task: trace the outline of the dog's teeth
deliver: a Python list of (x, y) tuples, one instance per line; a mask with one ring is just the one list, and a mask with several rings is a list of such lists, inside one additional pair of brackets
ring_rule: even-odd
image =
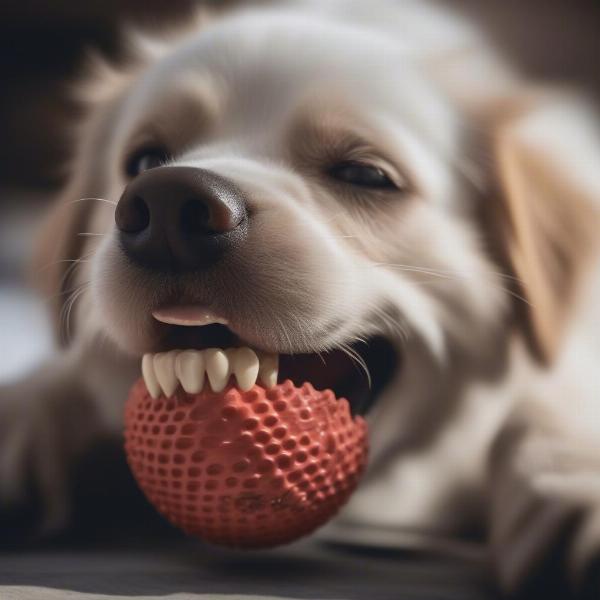
[(247, 347), (243, 347), (236, 350), (232, 360), (231, 369), (237, 380), (238, 386), (242, 391), (248, 391), (255, 385), (259, 370), (259, 361), (258, 357), (254, 351)]
[(175, 360), (175, 375), (180, 382), (183, 388), (187, 393), (194, 394), (201, 392), (203, 388), (205, 379), (205, 360), (204, 353), (200, 351), (190, 350), (186, 350), (178, 354)]
[(156, 399), (160, 396), (161, 390), (155, 374), (152, 354), (144, 354), (142, 361), (142, 375), (148, 391), (153, 398)]
[(277, 384), (278, 372), (278, 354), (266, 354), (261, 356), (260, 365), (258, 375), (261, 382), (268, 388), (275, 386)]
[(207, 376), (211, 387), (214, 392), (219, 392), (223, 390), (227, 384), (230, 375), (229, 360), (227, 355), (223, 350), (213, 348), (205, 350), (205, 360)]
[(231, 375), (234, 362), (234, 358), (238, 349), (238, 348), (233, 347), (235, 348), (229, 348), (224, 350), (225, 355), (227, 356), (229, 368), (229, 374)]
[(201, 392), (207, 378), (213, 392), (220, 392), (226, 387), (230, 376), (234, 375), (241, 391), (249, 391), (259, 380), (267, 389), (277, 384), (278, 372), (278, 355), (258, 353), (248, 347), (223, 349), (212, 348), (202, 351), (192, 350), (174, 351), (155, 354), (144, 354), (142, 361), (142, 374), (149, 393), (155, 399), (163, 394), (167, 397), (173, 396), (179, 384), (187, 393), (196, 394)]
[(175, 363), (177, 352), (166, 352), (157, 354), (154, 357), (154, 371), (159, 384), (162, 389), (164, 394), (167, 398), (173, 395), (178, 386), (178, 381), (175, 372)]

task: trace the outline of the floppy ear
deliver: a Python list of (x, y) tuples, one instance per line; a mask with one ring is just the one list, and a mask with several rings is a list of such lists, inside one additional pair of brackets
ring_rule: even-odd
[(598, 120), (583, 105), (569, 98), (534, 98), (528, 99), (515, 110), (508, 110), (495, 126), (493, 145), (499, 180), (500, 200), (496, 205), (496, 219), (505, 258), (517, 279), (518, 292), (527, 301), (520, 303), (519, 312), (530, 347), (540, 361), (547, 364), (554, 358), (578, 295), (578, 291), (597, 249), (600, 232), (600, 137), (595, 129)]

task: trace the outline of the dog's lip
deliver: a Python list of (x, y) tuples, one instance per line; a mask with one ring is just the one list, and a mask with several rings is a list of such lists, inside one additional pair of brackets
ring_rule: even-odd
[(206, 326), (215, 324), (228, 325), (229, 323), (227, 319), (204, 306), (191, 304), (189, 305), (177, 305), (161, 307), (152, 311), (152, 316), (158, 321), (167, 324), (188, 327)]

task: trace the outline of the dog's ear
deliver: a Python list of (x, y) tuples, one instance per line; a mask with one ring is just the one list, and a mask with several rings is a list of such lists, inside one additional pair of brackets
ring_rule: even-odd
[(587, 108), (573, 98), (541, 96), (537, 95), (510, 102), (496, 113), (492, 142), (495, 159), (499, 193), (494, 206), (494, 219), (504, 257), (516, 279), (517, 292), (527, 302), (520, 302), (518, 311), (524, 332), (536, 357), (546, 364), (552, 361), (556, 354), (586, 272), (595, 254), (600, 236), (600, 136), (596, 130), (597, 122)]

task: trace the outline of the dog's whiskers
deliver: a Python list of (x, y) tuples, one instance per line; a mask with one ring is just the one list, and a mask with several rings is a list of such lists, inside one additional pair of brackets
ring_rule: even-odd
[(95, 251), (91, 251), (83, 255), (79, 258), (75, 259), (62, 259), (53, 261), (45, 264), (36, 270), (36, 274), (40, 274), (49, 268), (56, 265), (65, 263), (69, 263), (90, 262), (85, 260), (92, 255)]
[(65, 296), (71, 294), (80, 288), (80, 284), (76, 286), (71, 288), (46, 297), (45, 297), (43, 301), (47, 304), (63, 296)]
[[(505, 293), (526, 304), (529, 306), (533, 307), (533, 304), (528, 300), (513, 290), (505, 286), (487, 283), (486, 285), (492, 289)], [(436, 281), (414, 281), (413, 283), (419, 286), (423, 287), (429, 285), (435, 285), (447, 282), (438, 280)], [(447, 277), (446, 280), (453, 280)]]
[(60, 324), (61, 338), (65, 341), (69, 341), (71, 337), (71, 318), (73, 309), (78, 299), (80, 299), (90, 286), (90, 282), (85, 282), (75, 289), (70, 298), (66, 301), (61, 310), (60, 319)]
[[(435, 276), (451, 278), (453, 277), (460, 278), (464, 278), (477, 277), (477, 275), (466, 271), (447, 269), (436, 269), (403, 264), (401, 263), (374, 263), (373, 266), (378, 267), (392, 268), (412, 272), (417, 272), (434, 275)], [(496, 271), (485, 271), (484, 274), (495, 276), (500, 278), (512, 280), (519, 283), (523, 283), (520, 278)]]
[(78, 259), (60, 259), (47, 264), (41, 267), (37, 270), (37, 273), (40, 273), (53, 266), (64, 263), (70, 263), (89, 262), (88, 260)]
[[(376, 263), (372, 266), (397, 269), (407, 272), (411, 272), (418, 273), (452, 281), (463, 279), (472, 279), (478, 277), (478, 274), (471, 273), (457, 270), (440, 270), (417, 267), (409, 265), (386, 263)], [(533, 305), (524, 297), (505, 285), (496, 285), (488, 281), (483, 282), (489, 287), (507, 294), (516, 299), (523, 302), (529, 306)], [(486, 271), (483, 274), (514, 282), (523, 285), (524, 283), (522, 279), (504, 273), (492, 271)], [(415, 283), (422, 286), (435, 284), (440, 282), (430, 281), (416, 281)]]
[(305, 318), (303, 324), (303, 320), (296, 315), (292, 313), (292, 317), (295, 321), (297, 325), (297, 332), (301, 335), (302, 345), (308, 349), (311, 345), (310, 340), (307, 331), (310, 331), (309, 324)]
[(290, 349), (294, 347), (293, 346), (292, 341), (282, 320), (279, 316), (275, 315), (274, 314), (276, 321), (277, 321), (282, 333), (286, 340), (288, 344)]
[(91, 261), (91, 257), (95, 254), (95, 250), (91, 250), (91, 251), (83, 255), (79, 258), (74, 260), (73, 262), (65, 272), (62, 277), (59, 284), (59, 290), (63, 287), (67, 281), (73, 274), (76, 268), (81, 265)]
[(353, 335), (353, 340), (360, 343), (367, 345), (368, 345), (368, 340), (362, 336), (356, 335), (354, 337)]
[(352, 348), (351, 346), (343, 342), (337, 345), (338, 349), (348, 356), (354, 365), (360, 370), (364, 372), (368, 382), (369, 390), (372, 386), (372, 380), (370, 372), (366, 363), (357, 351)]
[(380, 319), (384, 326), (388, 329), (391, 334), (397, 334), (402, 340), (406, 341), (408, 338), (408, 332), (402, 325), (400, 321), (391, 317), (385, 310), (385, 309), (379, 306), (375, 306), (374, 311), (375, 315)]
[(109, 204), (115, 206), (118, 204), (117, 201), (112, 200), (103, 198), (93, 197), (84, 197), (86, 198), (81, 198), (72, 200), (68, 203), (71, 204), (87, 201), (95, 201), (97, 202)]

